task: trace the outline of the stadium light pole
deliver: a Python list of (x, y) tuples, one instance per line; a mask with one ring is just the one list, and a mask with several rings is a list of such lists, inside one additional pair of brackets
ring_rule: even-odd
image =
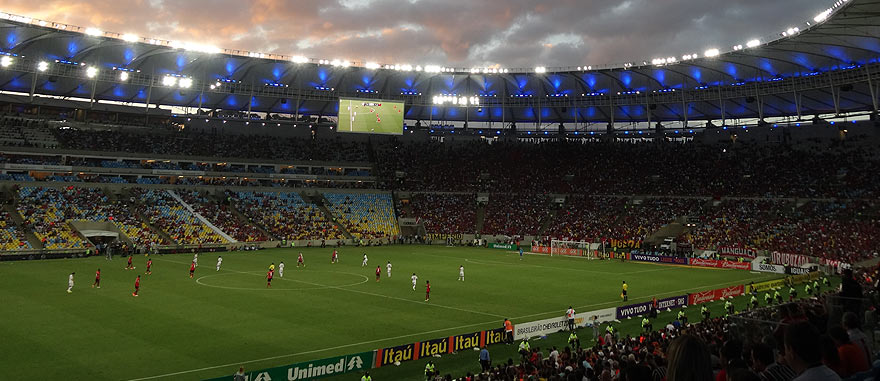
[(874, 113), (878, 113), (878, 106), (877, 91), (874, 86), (871, 78), (870, 65), (864, 65), (866, 71), (869, 90), (870, 90), (870, 95), (872, 100), (872, 104)]

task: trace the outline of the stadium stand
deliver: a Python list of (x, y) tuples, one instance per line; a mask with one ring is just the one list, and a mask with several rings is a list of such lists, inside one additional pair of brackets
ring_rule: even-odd
[(415, 193), (410, 197), (411, 215), (404, 215), (401, 207), (396, 208), (402, 217), (414, 217), (423, 222), (427, 233), (452, 234), (465, 234), (474, 233), (476, 229), (476, 199), (474, 194), (449, 194)]
[(335, 225), (327, 219), (314, 203), (306, 202), (298, 193), (290, 192), (233, 192), (227, 191), (226, 195), (234, 206), (252, 221), (263, 227), (277, 239), (289, 240), (323, 239), (327, 240), (344, 239), (343, 235)]
[(227, 241), (199, 220), (165, 191), (152, 189), (132, 188), (131, 195), (140, 202), (139, 211), (153, 224), (160, 228), (179, 244), (199, 245), (203, 244), (222, 243)]
[(341, 222), (352, 236), (360, 240), (369, 240), (396, 236), (400, 233), (395, 214), (391, 194), (383, 193), (335, 193), (329, 192), (323, 194), (329, 203), (328, 208), (336, 219)]
[(23, 231), (14, 224), (8, 212), (4, 211), (0, 211), (0, 250), (8, 250), (31, 249), (32, 245), (27, 240)]
[(263, 232), (254, 226), (239, 220), (230, 209), (229, 205), (221, 205), (209, 199), (198, 191), (188, 190), (177, 192), (185, 202), (191, 205), (195, 211), (205, 217), (224, 232), (240, 242), (247, 242), (264, 241), (268, 239)]
[(526, 194), (496, 194), (490, 194), (485, 218), (481, 233), (491, 235), (502, 235), (510, 237), (517, 236), (533, 236), (537, 234), (542, 222), (548, 217), (548, 201), (546, 197)]

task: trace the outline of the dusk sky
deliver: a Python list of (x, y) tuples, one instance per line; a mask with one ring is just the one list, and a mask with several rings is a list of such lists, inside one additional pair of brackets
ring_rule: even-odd
[(728, 51), (731, 46), (780, 32), (791, 26), (799, 26), (833, 4), (832, 0), (446, 0), (304, 0), (300, 1), (258, 0), (5, 0), (0, 7), (0, 11), (119, 33), (214, 45), (218, 47), (331, 59), (344, 59), (385, 63), (435, 64), (462, 67), (497, 65), (512, 67), (600, 65), (703, 52), (713, 46)]

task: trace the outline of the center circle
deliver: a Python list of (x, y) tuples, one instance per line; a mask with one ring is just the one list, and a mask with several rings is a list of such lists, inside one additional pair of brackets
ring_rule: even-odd
[(261, 271), (242, 272), (234, 271), (226, 271), (216, 274), (205, 275), (196, 280), (197, 284), (208, 287), (235, 290), (255, 290), (264, 291), (269, 290), (292, 291), (317, 290), (353, 286), (365, 283), (370, 279), (366, 276), (361, 274), (333, 271), (311, 270), (289, 271), (281, 278), (277, 272), (273, 280), (271, 289), (266, 287), (265, 272)]

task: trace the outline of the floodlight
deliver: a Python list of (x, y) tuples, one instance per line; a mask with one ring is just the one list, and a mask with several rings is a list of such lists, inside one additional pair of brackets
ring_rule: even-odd
[(125, 71), (121, 71), (123, 72), (120, 72), (119, 79), (121, 81), (127, 81), (129, 77), (129, 73)]
[(303, 56), (295, 56), (291, 58), (291, 61), (295, 63), (307, 63), (309, 59)]
[(537, 66), (539, 67), (535, 67), (535, 72), (538, 73), (544, 73), (546, 72), (546, 68), (542, 66)]
[(85, 30), (85, 34), (93, 36), (102, 36), (104, 32), (99, 29), (91, 27), (92, 28), (88, 28)]
[(178, 82), (178, 83), (181, 88), (189, 88), (191, 87), (193, 82), (192, 78), (181, 78)]
[(705, 51), (704, 54), (705, 57), (714, 57), (719, 55), (720, 53), (719, 49), (715, 48), (713, 48)]
[(380, 68), (380, 66), (378, 63), (372, 62), (367, 62), (365, 66), (368, 69), (372, 70)]
[(121, 39), (127, 42), (137, 42), (139, 39), (140, 38), (136, 35), (132, 34), (125, 34), (121, 36)]
[(43, 72), (47, 71), (49, 66), (49, 63), (45, 61), (40, 61), (37, 66), (38, 71)]
[(2, 56), (2, 58), (0, 58), (0, 67), (4, 67), (5, 68), (11, 66), (11, 65), (13, 61), (12, 57), (8, 56)]
[(163, 76), (162, 84), (165, 86), (174, 86), (177, 82), (177, 78), (172, 76), (165, 76), (164, 78)]
[(95, 78), (98, 73), (98, 69), (94, 67), (90, 66), (86, 68), (86, 76), (89, 78)]
[(756, 47), (760, 45), (760, 40), (756, 39), (752, 39), (746, 43), (746, 45), (748, 48), (752, 48)]

